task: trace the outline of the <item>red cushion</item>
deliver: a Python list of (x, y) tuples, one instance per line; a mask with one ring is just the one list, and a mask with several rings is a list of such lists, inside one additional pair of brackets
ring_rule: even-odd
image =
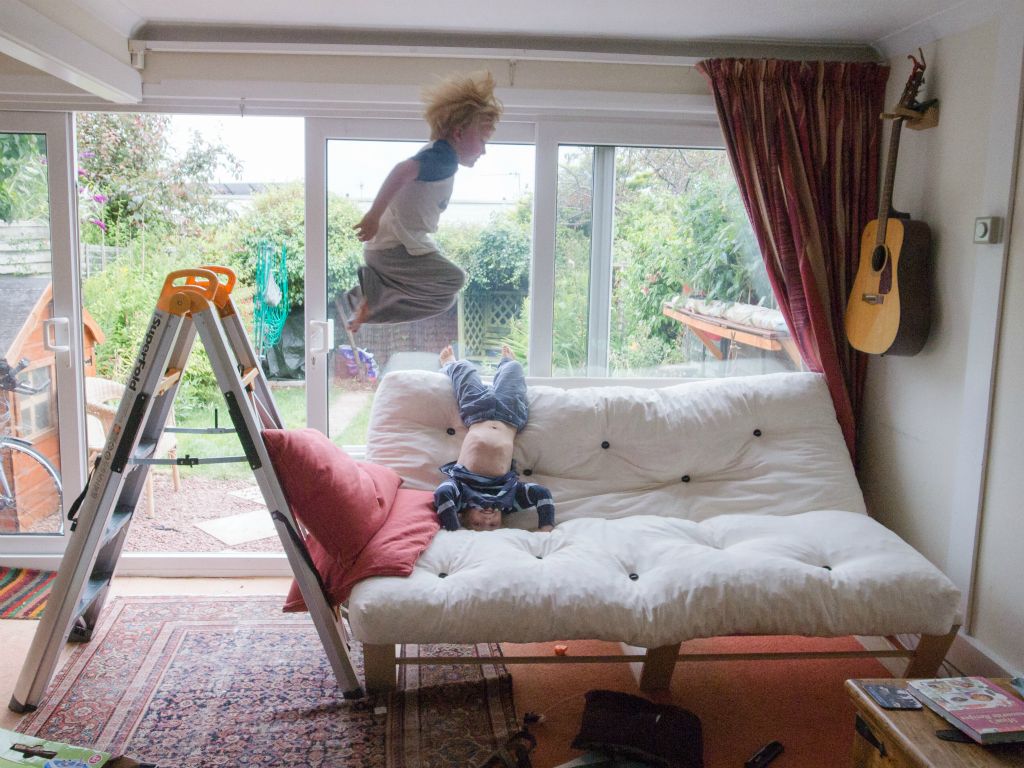
[(382, 526), (393, 503), (402, 479), (390, 468), (354, 460), (318, 430), (306, 428), (293, 430), (267, 429), (262, 433), (273, 466), (293, 514), (316, 539), (343, 569), (355, 562), (364, 548)]
[[(433, 493), (429, 491), (400, 488), (384, 523), (363, 549), (351, 566), (345, 567), (312, 537), (307, 538), (307, 545), (314, 563), (323, 580), (332, 605), (337, 605), (347, 600), (354, 585), (362, 579), (372, 576), (409, 576), (419, 556), (439, 530), (439, 523), (433, 504)], [(284, 611), (302, 611), (306, 609), (297, 583), (293, 580), (285, 605)]]

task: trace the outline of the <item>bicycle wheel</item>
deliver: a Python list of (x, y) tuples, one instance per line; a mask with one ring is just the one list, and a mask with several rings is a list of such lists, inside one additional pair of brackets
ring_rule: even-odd
[(49, 461), (26, 441), (8, 437), (0, 437), (0, 533), (63, 534), (62, 491), (59, 475)]

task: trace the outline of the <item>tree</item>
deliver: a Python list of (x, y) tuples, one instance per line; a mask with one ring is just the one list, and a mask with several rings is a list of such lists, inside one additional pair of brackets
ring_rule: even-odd
[(43, 219), (48, 217), (47, 173), (45, 136), (38, 134), (12, 133), (0, 133), (0, 221), (10, 222), (18, 220)]
[(486, 225), (447, 226), (438, 233), (438, 243), (443, 253), (466, 271), (467, 279), (464, 290), (468, 299), (481, 298), (493, 291), (526, 291), (528, 287), (532, 241), (532, 197), (526, 196), (510, 211), (493, 215)]
[(182, 235), (198, 235), (214, 225), (223, 223), (229, 214), (214, 197), (213, 178), (221, 167), (237, 177), (240, 164), (222, 144), (209, 143), (194, 133), (182, 157), (171, 154), (168, 137), (171, 118), (165, 115), (118, 113), (79, 113), (76, 117), (76, 137), (79, 153), (80, 206), (84, 213), (83, 238), (88, 242), (110, 242), (123, 245), (133, 240), (145, 230), (162, 229)]

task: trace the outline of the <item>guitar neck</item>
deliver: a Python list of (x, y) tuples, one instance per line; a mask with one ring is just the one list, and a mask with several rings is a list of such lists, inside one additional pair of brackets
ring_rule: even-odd
[(891, 132), (884, 183), (877, 216), (878, 222), (876, 233), (876, 247), (885, 243), (887, 223), (891, 209), (891, 204), (897, 158), (903, 118), (898, 116), (894, 121)]

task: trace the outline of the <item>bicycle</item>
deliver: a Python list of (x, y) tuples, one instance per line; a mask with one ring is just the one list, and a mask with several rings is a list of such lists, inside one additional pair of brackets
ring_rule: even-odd
[[(62, 498), (62, 486), (59, 473), (47, 458), (28, 440), (14, 436), (6, 427), (11, 420), (11, 405), (8, 393), (32, 395), (45, 390), (45, 386), (35, 387), (17, 380), (17, 376), (28, 364), (28, 360), (22, 359), (13, 368), (4, 357), (0, 358), (0, 448), (0, 530), (14, 528), (23, 533), (63, 533)], [(31, 521), (21, 530), (22, 521)], [(18, 484), (23, 485), (23, 492), (19, 494)], [(52, 530), (54, 518), (57, 522), (56, 530)]]

